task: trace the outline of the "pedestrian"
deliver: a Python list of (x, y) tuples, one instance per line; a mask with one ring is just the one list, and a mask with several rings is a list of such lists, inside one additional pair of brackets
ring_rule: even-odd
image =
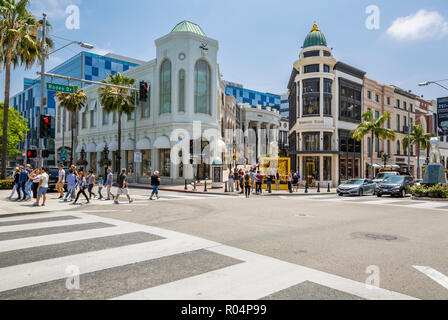
[(262, 194), (262, 188), (263, 176), (259, 170), (255, 176), (256, 182), (256, 194)]
[(276, 190), (278, 192), (280, 191), (281, 183), (280, 175), (277, 169), (275, 176), (275, 180)]
[(87, 204), (91, 203), (90, 202), (89, 198), (85, 192), (87, 186), (87, 182), (85, 177), (83, 171), (79, 171), (78, 176), (79, 174), (77, 181), (77, 185), (79, 188), (75, 201), (74, 200), (73, 205), (76, 205), (77, 201), (78, 201), (81, 194), (83, 194), (87, 201)]
[(301, 177), (299, 173), (300, 172), (296, 172), (295, 177), (296, 175), (297, 183), (296, 188), (296, 192), (299, 192), (299, 188), (301, 179)]
[(240, 191), (241, 189), (240, 194), (244, 194), (244, 173), (242, 169), (241, 170), (240, 168), (239, 175)]
[(255, 182), (254, 175), (255, 177), (255, 172), (253, 168), (251, 168), (249, 175), (250, 175), (251, 183), (251, 192), (253, 192), (255, 186)]
[(37, 177), (39, 181), (37, 189), (37, 195), (35, 204), (32, 206), (39, 206), (40, 201), (41, 197), (43, 201), (42, 206), (45, 206), (46, 204), (47, 193), (49, 185), (48, 186), (49, 178), (45, 168), (41, 168), (39, 171), (40, 173)]
[(120, 195), (126, 195), (130, 204), (131, 203), (133, 202), (129, 194), (128, 187), (127, 177), (125, 168), (123, 168), (120, 175), (118, 176), (117, 181), (118, 185), (117, 192), (114, 203), (117, 204), (119, 204), (119, 199)]
[(289, 193), (293, 193), (293, 189), (292, 185), (293, 183), (292, 172), (291, 172), (289, 173), (288, 174), (288, 187)]
[(96, 195), (93, 191), (93, 189), (96, 184), (96, 178), (93, 172), (93, 170), (90, 170), (87, 177), (86, 178), (88, 181), (88, 185), (89, 199), (92, 199), (92, 194), (95, 199)]
[(250, 178), (250, 173), (249, 175), (248, 171), (244, 177), (244, 181), (245, 195), (247, 199), (248, 197), (249, 199), (252, 186), (252, 182)]
[(160, 181), (159, 171), (155, 171), (153, 175), (151, 177), (151, 184), (153, 189), (150, 197), (149, 200), (153, 200), (153, 196), (155, 195), (157, 199), (160, 199), (158, 190), (160, 185)]
[(56, 185), (56, 189), (59, 193), (59, 195), (58, 199), (62, 199), (64, 196), (64, 186), (66, 178), (66, 173), (64, 169), (62, 164), (59, 164), (58, 167), (58, 180)]
[(228, 186), (229, 192), (234, 192), (234, 183), (233, 174), (231, 170), (229, 171), (228, 180)]
[(267, 191), (271, 194), (272, 192), (272, 188), (273, 176), (270, 174), (268, 174), (266, 180), (267, 187)]
[(33, 198), (33, 199), (37, 199), (37, 191), (39, 184), (39, 180), (40, 170), (38, 169), (36, 169), (31, 173), (30, 178), (33, 182), (32, 186)]
[(235, 188), (238, 193), (239, 189), (239, 175), (236, 167), (234, 170), (233, 177), (233, 179), (235, 184)]
[(25, 201), (27, 198), (26, 188), (26, 184), (28, 180), (28, 173), (25, 169), (25, 167), (21, 165), (19, 168), (20, 173), (19, 174), (19, 188), (20, 186), (21, 195), (19, 195), (20, 199), (17, 200), (21, 201)]
[[(108, 168), (107, 171), (106, 186), (107, 196), (106, 200), (112, 200), (116, 197), (111, 193), (112, 184), (113, 186), (113, 181), (114, 179), (113, 174), (110, 168)], [(112, 199), (111, 197), (112, 195)]]
[(64, 202), (67, 202), (70, 195), (70, 201), (73, 201), (75, 198), (75, 194), (77, 182), (77, 178), (75, 174), (74, 173), (73, 169), (70, 169), (66, 179), (67, 183), (67, 189), (68, 189), (64, 199)]
[(102, 175), (99, 176), (98, 185), (98, 192), (99, 198), (97, 199), (102, 200), (103, 198), (102, 192), (104, 185), (104, 179)]
[(31, 169), (31, 165), (27, 164), (26, 167), (27, 175), (28, 179), (26, 183), (25, 189), (26, 197), (26, 201), (27, 201), (31, 200), (32, 196), (31, 195), (31, 190), (33, 183), (33, 181), (30, 176), (32, 174), (33, 170)]
[(20, 174), (19, 169), (17, 166), (14, 171), (13, 179), (14, 181), (13, 188), (11, 193), (9, 197), (9, 200), (11, 200), (17, 190), (18, 195), (18, 199), (20, 199), (19, 181), (19, 176)]
[(292, 175), (292, 179), (293, 187), (295, 192), (298, 192), (298, 188), (299, 180), (297, 175), (298, 174), (293, 172)]

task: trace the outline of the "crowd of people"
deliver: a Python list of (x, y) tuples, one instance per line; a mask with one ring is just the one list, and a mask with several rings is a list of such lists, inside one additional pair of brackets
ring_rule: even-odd
[[(58, 199), (76, 205), (80, 199), (81, 194), (85, 198), (88, 205), (92, 199), (108, 201), (113, 201), (118, 205), (120, 196), (126, 196), (130, 204), (133, 202), (128, 187), (128, 181), (126, 169), (122, 169), (115, 184), (117, 185), (116, 194), (111, 193), (114, 183), (114, 176), (110, 168), (108, 169), (105, 177), (100, 174), (97, 178), (92, 170), (86, 171), (82, 168), (77, 168), (73, 164), (67, 172), (61, 163), (58, 167), (58, 180), (56, 184), (56, 189), (59, 194)], [(32, 169), (29, 163), (26, 167), (22, 166), (15, 168), (14, 175), (14, 185), (8, 200), (23, 201), (28, 201), (35, 200), (33, 206), (45, 206), (47, 201), (47, 195), (49, 188), (49, 176), (45, 168)], [(154, 196), (160, 200), (159, 193), (160, 178), (158, 170), (151, 175), (151, 184), (153, 189), (149, 200), (154, 200)], [(105, 188), (105, 196), (102, 194)], [(17, 198), (13, 198), (17, 192)], [(97, 192), (93, 192), (95, 187)]]
[[(253, 167), (250, 170), (236, 169), (229, 171), (227, 188), (229, 192), (238, 192), (245, 195), (247, 199), (255, 191), (255, 195), (261, 195), (263, 192), (263, 185), (266, 184), (266, 190), (268, 193), (272, 193), (273, 185), (276, 192), (280, 191), (282, 182), (287, 176), (281, 176), (278, 170), (274, 171), (273, 170), (268, 174), (262, 174), (261, 171)], [(300, 173), (291, 171), (287, 177), (289, 193), (298, 192), (301, 179)]]

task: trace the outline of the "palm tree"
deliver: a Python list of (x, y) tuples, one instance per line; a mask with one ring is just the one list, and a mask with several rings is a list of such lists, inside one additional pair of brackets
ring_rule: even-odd
[[(117, 173), (119, 173), (121, 160), (121, 122), (123, 114), (130, 115), (134, 109), (134, 98), (129, 89), (123, 89), (112, 87), (102, 87), (98, 89), (100, 102), (103, 107), (104, 112), (108, 113), (117, 112), (118, 114), (118, 138), (117, 163), (116, 167)], [(102, 80), (103, 83), (107, 83), (119, 86), (130, 87), (135, 83), (135, 79), (124, 76), (117, 72), (115, 75), (109, 75), (108, 80)]]
[(410, 144), (408, 140), (408, 137), (405, 137), (402, 142), (404, 150), (405, 149), (407, 149), (409, 145), (413, 146), (416, 145), (417, 147), (417, 179), (420, 179), (420, 149), (422, 148), (426, 150), (428, 147), (430, 143), (430, 138), (434, 137), (436, 136), (432, 133), (424, 133), (424, 132), (423, 128), (419, 125), (415, 126), (413, 126), (410, 134)]
[(71, 118), (71, 150), (70, 163), (73, 164), (74, 156), (74, 131), (76, 127), (76, 123), (75, 119), (77, 112), (81, 110), (86, 104), (87, 98), (85, 92), (82, 90), (78, 90), (78, 86), (75, 86), (73, 95), (69, 93), (57, 92), (55, 95), (59, 102), (60, 106), (67, 110), (70, 114)]
[(351, 132), (352, 137), (358, 141), (361, 141), (366, 135), (371, 134), (370, 155), (371, 153), (371, 176), (374, 177), (373, 164), (373, 147), (375, 139), (378, 138), (383, 141), (384, 140), (390, 140), (395, 141), (396, 138), (394, 130), (383, 128), (384, 123), (391, 118), (390, 113), (386, 113), (378, 119), (375, 119), (372, 111), (368, 109), (362, 116), (363, 122), (361, 122), (355, 130)]
[[(40, 53), (41, 40), (37, 40), (37, 29), (42, 25), (43, 21), (36, 21), (36, 19), (27, 8), (29, 4), (30, 0), (0, 0), (0, 69), (3, 64), (5, 71), (5, 91), (3, 129), (3, 134), (2, 141), (3, 145), (7, 145), (8, 115), (10, 94), (11, 64), (14, 68), (22, 64), (28, 70), (37, 60), (41, 60), (41, 51)], [(2, 178), (5, 178), (7, 157), (6, 148), (2, 149)], [(53, 47), (53, 42), (47, 37), (47, 49)], [(52, 27), (47, 22), (48, 28)]]

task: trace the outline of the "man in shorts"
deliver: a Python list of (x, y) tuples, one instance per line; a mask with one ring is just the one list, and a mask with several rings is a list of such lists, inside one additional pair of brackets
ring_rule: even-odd
[(62, 199), (64, 195), (64, 187), (66, 175), (66, 173), (64, 169), (62, 164), (59, 164), (58, 169), (58, 181), (56, 185), (56, 189), (59, 193), (59, 198), (57, 199)]
[(49, 185), (48, 184), (49, 180), (49, 176), (44, 168), (41, 168), (40, 173), (39, 177), (38, 175), (39, 183), (37, 189), (37, 194), (36, 203), (32, 206), (39, 206), (40, 199), (42, 196), (43, 201), (42, 206), (45, 206), (46, 201), (46, 197)]
[(121, 173), (118, 177), (117, 181), (118, 185), (117, 192), (114, 203), (117, 204), (119, 204), (118, 198), (119, 200), (120, 195), (126, 195), (128, 199), (129, 203), (132, 203), (133, 201), (129, 195), (127, 178), (126, 173), (126, 169), (122, 169)]

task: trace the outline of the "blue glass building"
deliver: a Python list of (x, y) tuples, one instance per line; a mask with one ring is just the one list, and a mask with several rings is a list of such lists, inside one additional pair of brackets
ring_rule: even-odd
[(247, 89), (240, 87), (227, 84), (226, 87), (226, 96), (234, 96), (238, 104), (239, 103), (247, 103), (255, 107), (255, 106), (260, 105), (264, 107), (272, 107), (278, 110), (280, 109), (281, 101), (281, 96), (268, 93), (264, 93)]
[[(112, 54), (108, 54), (103, 56), (86, 52), (80, 52), (80, 53), (47, 72), (51, 73), (80, 79), (98, 81), (105, 79), (109, 74), (122, 73), (143, 63), (137, 60)], [(22, 151), (26, 147), (37, 146), (38, 143), (37, 124), (40, 107), (40, 77), (36, 79), (24, 79), (24, 87), (23, 91), (11, 97), (10, 102), (11, 107), (17, 110), (27, 119), (30, 130), (27, 137), (28, 145), (22, 142), (19, 147)], [(44, 113), (52, 116), (56, 115), (55, 91), (47, 91), (45, 88), (45, 96), (48, 100), (47, 105), (44, 109)], [(89, 85), (77, 82), (68, 83), (67, 80), (46, 78), (46, 82), (50, 82), (68, 85), (76, 85), (80, 87)], [(50, 145), (45, 146), (51, 150), (49, 151), (54, 151), (54, 145)]]

